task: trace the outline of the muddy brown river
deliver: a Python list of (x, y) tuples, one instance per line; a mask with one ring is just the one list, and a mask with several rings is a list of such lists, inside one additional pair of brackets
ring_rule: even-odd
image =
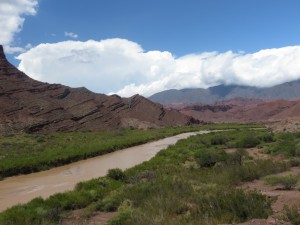
[(96, 157), (80, 161), (74, 163), (44, 171), (31, 174), (11, 177), (0, 181), (0, 212), (10, 207), (19, 203), (25, 203), (39, 196), (45, 198), (55, 193), (67, 191), (73, 189), (76, 183), (105, 175), (109, 169), (115, 168), (126, 169), (134, 166), (150, 159), (154, 156), (161, 150), (176, 142), (181, 139), (184, 139), (192, 135), (208, 133), (211, 131), (201, 131), (195, 132), (181, 134), (156, 141), (133, 147), (128, 148), (111, 153)]

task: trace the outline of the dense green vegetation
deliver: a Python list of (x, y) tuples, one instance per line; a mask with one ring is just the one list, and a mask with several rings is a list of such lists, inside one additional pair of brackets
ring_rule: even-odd
[(299, 157), (300, 155), (300, 133), (278, 133), (275, 137), (277, 141), (276, 140), (276, 144), (271, 145), (269, 149), (268, 147), (268, 152), (272, 154), (284, 154), (285, 156), (292, 157)]
[(274, 186), (275, 185), (282, 185), (282, 188), (286, 190), (291, 190), (295, 188), (299, 182), (300, 185), (300, 175), (290, 175), (280, 176), (272, 175), (264, 178), (267, 184)]
[[(45, 135), (24, 134), (20, 135), (0, 136), (0, 179), (4, 177), (20, 174), (24, 174), (48, 169), (53, 167), (62, 165), (107, 153), (120, 149), (148, 142), (154, 140), (185, 132), (195, 131), (203, 129), (219, 129), (242, 128), (248, 126), (235, 124), (229, 125), (221, 124), (219, 125), (192, 126), (164, 128), (160, 129), (140, 130), (128, 130), (124, 129), (106, 132), (80, 132), (56, 133)], [(251, 125), (251, 127), (262, 127), (259, 125)]]
[[(96, 211), (117, 211), (118, 215), (109, 221), (109, 225), (124, 225), (133, 224), (146, 225), (207, 224), (234, 223), (242, 222), (254, 218), (267, 218), (271, 211), (271, 200), (255, 191), (246, 191), (235, 187), (239, 184), (289, 169), (289, 164), (284, 162), (275, 162), (271, 160), (260, 160), (251, 158), (243, 148), (256, 146), (260, 147), (273, 148), (276, 144), (273, 134), (266, 130), (254, 130), (240, 129), (195, 136), (181, 141), (165, 150), (161, 151), (151, 160), (125, 171), (117, 169), (109, 170), (108, 176), (79, 183), (73, 191), (54, 195), (45, 200), (38, 198), (25, 205), (18, 205), (0, 214), (0, 224), (54, 224), (63, 223), (64, 218), (68, 217), (69, 212), (76, 209), (83, 209), (87, 217)], [(223, 149), (233, 148), (238, 149), (232, 154), (227, 153)], [(294, 211), (288, 209), (289, 216), (295, 218)]]
[(285, 221), (287, 221), (291, 223), (293, 225), (299, 225), (300, 223), (300, 212), (299, 214), (297, 206), (294, 205), (290, 206), (285, 205), (284, 208), (284, 212), (282, 216), (279, 218)]

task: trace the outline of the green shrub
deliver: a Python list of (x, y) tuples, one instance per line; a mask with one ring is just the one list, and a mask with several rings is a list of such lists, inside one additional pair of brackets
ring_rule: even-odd
[(249, 135), (249, 136), (244, 137), (239, 141), (237, 143), (237, 147), (242, 148), (248, 148), (255, 147), (260, 144), (260, 140), (257, 136), (253, 135)]
[(118, 208), (118, 212), (117, 216), (116, 216), (108, 221), (107, 224), (110, 225), (132, 225), (132, 214), (133, 212), (132, 205), (131, 201), (127, 200), (126, 200), (121, 203), (121, 204)]
[(109, 169), (107, 175), (107, 177), (112, 179), (120, 181), (124, 181), (125, 179), (125, 174), (121, 169), (117, 168), (113, 169)]
[(298, 142), (295, 147), (295, 156), (298, 157), (300, 156), (300, 143)]
[(264, 134), (258, 137), (262, 140), (262, 141), (266, 143), (270, 143), (275, 141), (275, 138), (273, 133), (268, 133)]
[(285, 190), (291, 190), (295, 188), (297, 184), (300, 179), (300, 177), (295, 175), (291, 175), (281, 176), (271, 175), (273, 176), (268, 176), (263, 179), (269, 184), (273, 186), (276, 185), (282, 185)]
[(291, 157), (290, 162), (291, 167), (299, 167), (300, 165), (300, 158), (292, 158)]
[(118, 213), (117, 216), (114, 217), (107, 222), (107, 225), (132, 225), (132, 221), (131, 218), (132, 212), (129, 210), (125, 211), (123, 211)]
[(268, 148), (268, 151), (271, 153), (279, 154), (283, 154), (290, 157), (293, 156), (291, 157), (299, 156), (300, 154), (300, 150), (299, 137), (300, 133), (281, 133), (277, 135), (277, 141)]
[[(266, 218), (269, 214), (271, 212), (270, 207), (271, 203), (267, 199), (267, 197), (262, 195), (257, 192), (253, 191), (244, 191), (237, 189), (229, 190), (221, 188), (221, 189), (215, 191), (214, 195), (211, 195), (209, 201), (208, 199), (206, 203), (208, 208), (203, 212), (210, 213), (216, 213), (219, 211), (217, 210), (229, 212), (233, 214), (232, 218), (238, 218), (238, 221), (245, 221), (251, 218), (255, 218), (257, 217), (262, 218)], [(209, 208), (214, 204), (215, 209), (209, 212)], [(205, 192), (209, 193), (212, 191), (204, 190)], [(227, 221), (230, 222), (236, 222), (234, 221)], [(216, 212), (213, 211), (216, 210)]]
[(243, 157), (244, 157), (248, 154), (246, 150), (241, 148), (237, 149), (231, 156), (231, 158), (230, 156), (232, 162), (235, 163), (239, 163), (237, 164), (242, 165)]
[(283, 209), (284, 211), (283, 215), (279, 218), (282, 219), (291, 223), (294, 225), (299, 225), (300, 223), (300, 214), (299, 214), (297, 206), (293, 205), (291, 206), (285, 205)]
[(153, 181), (157, 176), (157, 174), (152, 170), (143, 170), (145, 171), (141, 171), (141, 172), (131, 176), (128, 176), (127, 180), (126, 178), (126, 182), (131, 183), (137, 183), (142, 182)]
[(224, 150), (218, 150), (209, 149), (205, 150), (199, 150), (195, 155), (195, 159), (199, 166), (202, 167), (211, 167), (215, 165), (218, 162), (226, 161), (228, 158), (228, 156)]
[(55, 209), (66, 210), (70, 210), (77, 209), (85, 207), (90, 203), (94, 201), (95, 201), (95, 197), (94, 193), (87, 191), (81, 191), (73, 192), (75, 191), (71, 191), (69, 192), (61, 193), (51, 196), (47, 202), (47, 205), (51, 206), (51, 208)]
[(11, 208), (7, 210), (5, 214), (0, 214), (0, 224), (7, 225), (16, 225), (20, 224), (24, 225), (39, 224), (56, 224), (61, 220), (61, 216), (59, 215), (63, 212), (59, 209), (50, 209), (44, 203), (46, 202), (41, 198), (37, 198), (33, 200), (25, 207), (21, 206), (23, 205), (18, 205)]
[(222, 145), (226, 144), (229, 140), (229, 138), (223, 135), (214, 135), (211, 139), (211, 145)]
[(240, 166), (235, 165), (227, 166), (226, 169), (222, 169), (221, 177), (220, 180), (222, 180), (226, 179), (229, 184), (238, 184), (241, 182), (247, 182), (252, 181), (271, 174), (278, 173), (283, 171), (287, 171), (288, 165), (284, 163), (273, 162), (272, 160), (257, 160), (255, 161), (251, 161), (247, 163), (244, 163)]
[(205, 221), (205, 224), (210, 224), (237, 223), (246, 221), (253, 218), (267, 218), (271, 211), (270, 204), (266, 197), (256, 192), (247, 192), (237, 189), (225, 187), (207, 187), (203, 186), (192, 192), (189, 196), (185, 195), (181, 197), (174, 193), (170, 195), (170, 192), (162, 194), (161, 192), (155, 193), (151, 193), (151, 197), (143, 204), (138, 208), (132, 216), (133, 224), (138, 224), (143, 225), (154, 224), (153, 220), (157, 222), (155, 224), (166, 225), (177, 224), (175, 225), (186, 224), (199, 224), (199, 221)]
[(113, 212), (111, 211), (116, 211), (121, 203), (122, 202), (122, 198), (121, 194), (117, 191), (113, 191), (103, 199), (97, 202), (96, 206), (97, 210), (106, 211)]
[(46, 142), (45, 138), (41, 136), (36, 139), (37, 143), (41, 143)]

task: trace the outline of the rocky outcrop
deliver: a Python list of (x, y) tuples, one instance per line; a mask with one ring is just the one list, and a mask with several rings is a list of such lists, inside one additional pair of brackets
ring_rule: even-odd
[(8, 62), (4, 54), (2, 45), (0, 48), (0, 134), (24, 132), (43, 132), (89, 130), (94, 131), (101, 130), (116, 129), (122, 127), (137, 127), (142, 128), (168, 126), (187, 124), (197, 122), (189, 117), (182, 114), (175, 110), (165, 110), (162, 105), (154, 103), (143, 97), (138, 95), (128, 98), (122, 98), (116, 95), (109, 96), (102, 94), (96, 94), (84, 88), (72, 88), (58, 84), (50, 84), (37, 81), (32, 79), (20, 71)]
[(186, 109), (188, 109), (200, 112), (210, 111), (214, 113), (219, 112), (225, 112), (231, 109), (234, 106), (228, 105), (193, 105), (193, 106), (185, 108)]
[(235, 100), (227, 101), (209, 105), (198, 104), (181, 106), (178, 110), (183, 113), (190, 116), (200, 119), (206, 122), (268, 122), (281, 121), (289, 119), (293, 120), (300, 121), (300, 100), (289, 101), (285, 100), (281, 100), (265, 101), (257, 99), (239, 99)]

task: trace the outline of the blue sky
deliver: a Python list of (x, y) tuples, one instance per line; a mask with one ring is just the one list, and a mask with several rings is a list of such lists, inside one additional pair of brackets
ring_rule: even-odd
[[(27, 6), (19, 2), (36, 3), (31, 5), (35, 13), (20, 10), (19, 16), (24, 19), (23, 26), (17, 31), (12, 29), (14, 37), (2, 44), (11, 47), (19, 47), (23, 52), (16, 51), (8, 56), (9, 60), (34, 78), (44, 81), (60, 83), (73, 86), (86, 86), (94, 91), (104, 93), (117, 93), (125, 96), (138, 92), (147, 96), (155, 92), (170, 88), (205, 87), (221, 84), (247, 84), (255, 86), (259, 86), (261, 79), (266, 79), (262, 86), (268, 86), (299, 78), (300, 74), (293, 73), (288, 76), (279, 73), (294, 70), (300, 43), (300, 1), (296, 0), (158, 0), (39, 0), (0, 0), (0, 14), (6, 10), (4, 5), (1, 10), (1, 1), (8, 2), (23, 7)], [(103, 71), (97, 67), (92, 68), (97, 62), (91, 63), (91, 68), (82, 71), (82, 74), (76, 74), (76, 82), (70, 80), (73, 74), (68, 74), (63, 78), (64, 74), (59, 74), (51, 80), (42, 65), (47, 63), (46, 59), (37, 66), (29, 62), (36, 61), (41, 57), (37, 52), (48, 54), (56, 49), (57, 52), (66, 51), (69, 58), (79, 57), (76, 49), (85, 50), (81, 57), (94, 53), (102, 59), (114, 51), (123, 51), (123, 45), (137, 44), (133, 48), (138, 56), (124, 55), (115, 62), (106, 60), (105, 65), (112, 64)], [(131, 58), (135, 59), (142, 56), (144, 64), (150, 63), (148, 67), (126, 68), (119, 68), (118, 73), (124, 69), (127, 73), (114, 75), (113, 71), (115, 64), (138, 64)], [(100, 45), (115, 46), (100, 56), (95, 47), (87, 46), (87, 40), (93, 40), (97, 42), (111, 40)], [(279, 55), (278, 51), (287, 55), (268, 62), (272, 65), (276, 64), (275, 69), (268, 70), (266, 60)], [(80, 83), (80, 76), (90, 79), (85, 73), (99, 73), (98, 81), (94, 75), (91, 81)], [(59, 44), (67, 41), (80, 42), (75, 46), (69, 43), (65, 43), (62, 50)], [(250, 77), (252, 71), (264, 71), (258, 76)], [(293, 64), (291, 68), (282, 67), (287, 61)], [(102, 86), (95, 86), (95, 81), (108, 83)], [(257, 58), (262, 61), (263, 67), (258, 69)], [(156, 56), (145, 54), (154, 51), (158, 51)], [(257, 54), (262, 50), (270, 51), (262, 55)], [(226, 71), (222, 74), (225, 67), (231, 67), (231, 71)], [(114, 79), (123, 80), (114, 86)], [(223, 65), (219, 70), (212, 69), (216, 66)], [(136, 76), (145, 76), (145, 79), (136, 79)], [(67, 66), (74, 65), (66, 62), (65, 56), (64, 61)], [(62, 58), (58, 53), (52, 57)], [(39, 46), (47, 42), (50, 46)], [(157, 83), (164, 83), (161, 87), (157, 87)], [(51, 70), (52, 75), (60, 72)], [(178, 84), (178, 79), (182, 79), (182, 84)], [(291, 54), (296, 56), (293, 59), (289, 58)], [(52, 59), (48, 62), (59, 63)], [(287, 47), (295, 47), (287, 51)], [(169, 56), (161, 56), (167, 52)], [(186, 67), (194, 68), (189, 71)], [(153, 70), (158, 71), (153, 75)], [(159, 58), (159, 64), (155, 59)], [(18, 56), (19, 60), (13, 59)], [(206, 68), (208, 63), (210, 67)]]
[(23, 45), (30, 43), (35, 45), (45, 42), (56, 42), (66, 40), (63, 34), (67, 31), (73, 32), (79, 35), (79, 40), (87, 40), (92, 39), (97, 40), (109, 38), (124, 38), (141, 44), (145, 50), (167, 50), (179, 56), (186, 54), (205, 51), (217, 51), (221, 52), (229, 50), (237, 51), (241, 50), (252, 52), (267, 48), (276, 48), (291, 45), (300, 45), (300, 1), (296, 0), (189, 0), (109, 0), (71, 0), (40, 0), (37, 16), (27, 17), (22, 32), (18, 35)]

